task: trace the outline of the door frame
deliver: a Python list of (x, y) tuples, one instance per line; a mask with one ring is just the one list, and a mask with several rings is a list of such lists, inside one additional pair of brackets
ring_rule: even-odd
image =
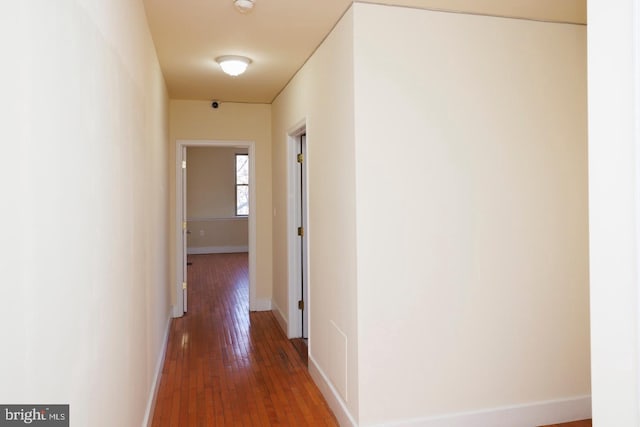
[(181, 267), (186, 256), (184, 252), (182, 222), (187, 220), (182, 217), (182, 204), (186, 197), (183, 191), (183, 185), (186, 181), (186, 173), (183, 184), (182, 161), (182, 151), (189, 147), (234, 148), (248, 149), (249, 159), (249, 202), (250, 210), (248, 218), (249, 274), (249, 307), (251, 311), (257, 310), (256, 285), (256, 215), (255, 211), (256, 203), (255, 156), (255, 141), (213, 140), (192, 140), (178, 139), (175, 144), (175, 189), (176, 193), (175, 202), (175, 221), (174, 226), (176, 254), (175, 259), (176, 267), (175, 288), (176, 302), (173, 308), (173, 317), (180, 317), (184, 315), (183, 282), (186, 282), (186, 265)]
[[(298, 338), (302, 336), (302, 320), (298, 306), (298, 301), (302, 298), (299, 278), (301, 274), (300, 240), (297, 233), (298, 203), (297, 190), (300, 186), (298, 180), (297, 145), (298, 139), (301, 135), (306, 133), (306, 153), (309, 153), (308, 135), (306, 119), (303, 119), (290, 129), (287, 133), (287, 209), (288, 273), (288, 311), (287, 334), (289, 338)], [(305, 253), (306, 261), (305, 272), (307, 293), (305, 297), (305, 304), (309, 345), (311, 341), (310, 336), (310, 302), (311, 298), (310, 283), (310, 268), (308, 260), (310, 259), (310, 231), (308, 226), (309, 220), (308, 164), (305, 159), (303, 165), (307, 179), (303, 183), (305, 187), (300, 190), (307, 196), (303, 200), (303, 216), (302, 220), (307, 244)]]

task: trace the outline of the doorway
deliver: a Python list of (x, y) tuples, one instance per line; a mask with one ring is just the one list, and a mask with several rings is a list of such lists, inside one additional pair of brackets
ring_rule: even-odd
[(288, 165), (289, 185), (289, 201), (288, 205), (289, 225), (289, 314), (288, 334), (290, 338), (301, 338), (307, 340), (309, 336), (309, 319), (310, 305), (308, 249), (309, 232), (308, 221), (307, 148), (307, 139), (306, 128), (304, 124), (295, 128), (293, 132), (289, 132), (289, 161)]
[(182, 317), (188, 308), (187, 253), (188, 220), (187, 216), (186, 193), (187, 176), (186, 171), (188, 167), (187, 148), (195, 147), (206, 148), (233, 148), (245, 150), (248, 154), (249, 167), (248, 194), (249, 198), (248, 235), (249, 291), (249, 310), (256, 310), (256, 255), (255, 251), (256, 233), (255, 206), (255, 145), (254, 141), (176, 140), (176, 162), (175, 236), (176, 253), (175, 257), (176, 269), (175, 302), (173, 309), (173, 317)]

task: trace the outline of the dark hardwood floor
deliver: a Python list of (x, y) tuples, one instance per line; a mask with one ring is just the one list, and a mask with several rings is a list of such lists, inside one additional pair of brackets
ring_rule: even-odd
[(152, 427), (265, 426), (277, 425), (284, 426), (338, 426), (336, 420), (310, 376), (297, 351), (282, 332), (271, 312), (248, 312), (248, 266), (247, 254), (219, 254), (215, 255), (190, 255), (188, 313), (182, 318), (173, 320), (152, 423)]

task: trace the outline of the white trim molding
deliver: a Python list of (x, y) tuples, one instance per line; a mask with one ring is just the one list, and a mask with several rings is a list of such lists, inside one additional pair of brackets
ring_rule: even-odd
[(187, 247), (187, 255), (198, 254), (211, 254), (234, 253), (242, 253), (249, 252), (249, 246), (209, 246), (207, 247)]
[(310, 375), (320, 390), (325, 399), (337, 418), (338, 422), (341, 427), (357, 427), (358, 425), (346, 406), (345, 402), (343, 401), (338, 392), (333, 386), (327, 376), (310, 354), (308, 360), (309, 361), (308, 368)]
[[(640, 71), (640, 0), (633, 1), (633, 43), (634, 47), (633, 58), (633, 62), (634, 66), (632, 74), (634, 76), (633, 85), (634, 89), (633, 116), (635, 119), (634, 125), (633, 146), (636, 147), (635, 154), (635, 213), (640, 212), (640, 151), (636, 148), (640, 146), (640, 75), (638, 74)], [(637, 311), (640, 306), (640, 274), (640, 262), (636, 261), (635, 265), (636, 273), (636, 300), (635, 305)], [(636, 352), (640, 355), (640, 316), (636, 316)], [(636, 398), (640, 396), (640, 368), (636, 367)], [(640, 246), (640, 229), (636, 222), (635, 232), (636, 248)], [(640, 420), (640, 409), (638, 407), (636, 416), (636, 420)]]
[(167, 322), (162, 343), (162, 347), (156, 363), (153, 379), (149, 393), (145, 414), (142, 425), (144, 427), (150, 427), (153, 420), (153, 414), (156, 405), (159, 386), (167, 348), (171, 322), (172, 321), (171, 316), (168, 316)]
[(293, 338), (289, 336), (288, 326), (288, 323), (282, 311), (278, 305), (276, 303), (273, 299), (271, 304), (273, 313), (279, 325), (283, 332), (288, 338)]
[[(375, 424), (376, 427), (508, 427), (529, 427), (562, 423), (591, 418), (591, 395), (586, 395), (549, 401), (536, 402), (519, 405), (491, 408), (475, 411), (445, 414), (439, 416), (411, 419), (387, 421), (381, 424)], [(309, 355), (309, 372), (337, 419), (340, 426), (358, 427), (358, 424), (335, 388), (312, 356)]]
[[(634, 47), (633, 58), (633, 74), (635, 78), (633, 83), (635, 91), (635, 95), (633, 116), (635, 117), (635, 131), (633, 136), (635, 148), (640, 146), (640, 74), (640, 35), (640, 2), (634, 0), (633, 5), (633, 43)], [(636, 198), (635, 202), (636, 206), (636, 212), (640, 211), (640, 150), (635, 150), (636, 160), (636, 180)], [(636, 295), (636, 350), (640, 355), (640, 291)], [(636, 369), (636, 396), (640, 396), (640, 369)], [(635, 229), (636, 233), (636, 247), (640, 247), (640, 228), (636, 225)], [(636, 277), (640, 277), (640, 262), (636, 262)], [(640, 288), (640, 283), (636, 283), (636, 287)], [(637, 415), (640, 419), (640, 414)]]
[(524, 427), (556, 424), (591, 418), (591, 396), (579, 396), (570, 398), (488, 409), (470, 412), (457, 413), (420, 419), (402, 420), (391, 422), (386, 422), (376, 426), (395, 427), (497, 427)]
[(272, 309), (272, 303), (271, 299), (265, 298), (257, 298), (254, 300), (254, 304), (250, 309), (250, 311), (271, 311)]

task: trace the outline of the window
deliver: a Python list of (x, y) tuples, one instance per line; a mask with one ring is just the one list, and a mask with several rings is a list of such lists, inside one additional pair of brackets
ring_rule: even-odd
[(236, 200), (236, 216), (249, 216), (249, 158), (248, 154), (236, 154), (235, 159), (235, 172)]

